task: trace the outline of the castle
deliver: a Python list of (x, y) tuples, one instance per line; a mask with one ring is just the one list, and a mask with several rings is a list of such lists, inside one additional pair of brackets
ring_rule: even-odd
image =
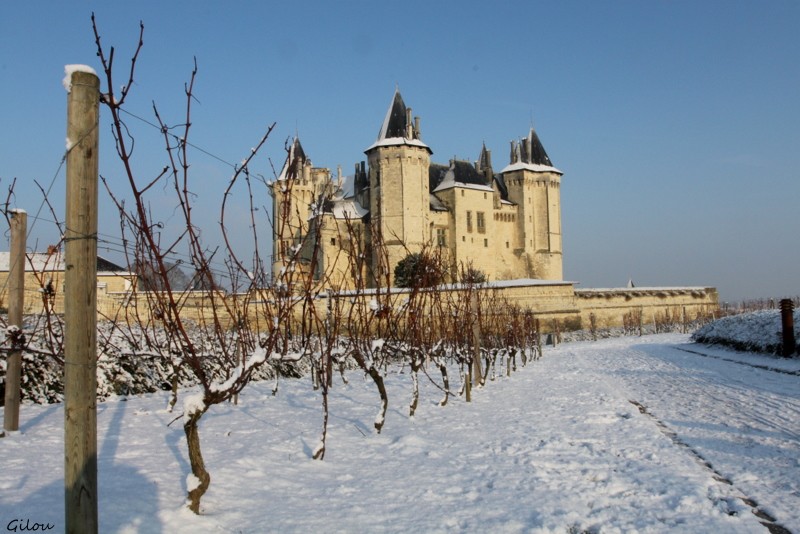
[(561, 171), (554, 167), (533, 128), (526, 137), (511, 143), (510, 163), (495, 173), (490, 152), (483, 145), (476, 163), (452, 159), (446, 165), (431, 162), (432, 149), (422, 141), (419, 117), (414, 117), (396, 89), (376, 141), (364, 151), (368, 160), (356, 164), (354, 174), (343, 178), (340, 168), (334, 177), (329, 169), (314, 167), (296, 137), (281, 172), (269, 190), (273, 199), (274, 228), (273, 277), (278, 275), (292, 256), (300, 255), (301, 264), (333, 289), (349, 289), (358, 279), (373, 287), (378, 279), (392, 285), (395, 265), (410, 254), (424, 250), (441, 258), (447, 269), (445, 281), (458, 282), (460, 272), (479, 272), (489, 280), (533, 279), (559, 281), (563, 279), (560, 195)]

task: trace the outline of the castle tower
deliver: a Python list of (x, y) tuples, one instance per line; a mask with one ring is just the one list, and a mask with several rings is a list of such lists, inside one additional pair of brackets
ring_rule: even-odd
[(553, 166), (533, 127), (528, 135), (517, 143), (512, 140), (510, 164), (500, 172), (508, 192), (508, 198), (519, 206), (519, 215), (517, 219), (517, 247), (523, 251), (526, 262), (526, 277), (549, 280), (563, 280), (560, 192), (560, 180), (563, 173)]
[(418, 252), (429, 239), (429, 216), (430, 206), (429, 173), (431, 149), (421, 141), (418, 116), (412, 121), (411, 108), (407, 108), (398, 90), (396, 90), (379, 133), (377, 141), (366, 150), (369, 168), (370, 210), (373, 226), (372, 268), (374, 276), (380, 278), (384, 284), (388, 273), (392, 284), (394, 266), (410, 252)]
[(301, 249), (311, 230), (309, 223), (312, 208), (331, 185), (330, 170), (322, 168), (314, 168), (311, 161), (306, 155), (297, 136), (290, 145), (286, 160), (276, 181), (271, 184), (269, 190), (272, 198), (273, 214), (273, 246), (272, 269), (273, 278), (277, 277), (292, 258), (302, 262)]

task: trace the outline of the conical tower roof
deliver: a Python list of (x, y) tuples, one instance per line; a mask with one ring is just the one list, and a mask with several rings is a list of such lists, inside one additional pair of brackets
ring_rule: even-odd
[(491, 171), (492, 168), (491, 155), (490, 151), (486, 147), (485, 142), (484, 142), (478, 158), (477, 166), (477, 170), (483, 172), (487, 170)]
[[(296, 178), (300, 171), (303, 165), (305, 165), (307, 158), (297, 135), (295, 136), (289, 148), (286, 160), (278, 177), (278, 180), (286, 180), (290, 178)], [(296, 165), (293, 170), (292, 165)]]
[[(405, 138), (408, 130), (407, 112), (407, 108), (398, 89), (396, 89), (392, 101), (386, 114), (385, 118), (378, 136), (378, 140), (390, 138)], [(415, 134), (412, 131), (412, 136)]]
[(525, 152), (523, 159), (527, 163), (539, 165), (553, 166), (553, 165), (542, 144), (537, 134), (532, 127), (524, 144)]
[(427, 149), (431, 153), (431, 149), (425, 144), (421, 140), (418, 124), (412, 123), (411, 113), (411, 109), (406, 106), (400, 93), (398, 87), (395, 91), (380, 130), (377, 141), (364, 152), (369, 152), (375, 148), (385, 146), (395, 146), (402, 145), (415, 146)]
[(531, 128), (527, 137), (520, 139), (519, 142), (511, 141), (511, 147), (510, 162), (508, 166), (503, 169), (501, 173), (524, 169), (536, 172), (551, 172), (563, 174), (561, 171), (554, 167), (541, 142), (534, 128)]

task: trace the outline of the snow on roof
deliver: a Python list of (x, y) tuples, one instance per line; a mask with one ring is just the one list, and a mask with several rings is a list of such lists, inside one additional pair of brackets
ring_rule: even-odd
[(444, 177), (434, 190), (433, 193), (442, 191), (456, 187), (490, 192), (494, 192), (494, 190), (491, 186), (484, 184), (468, 183), (456, 181), (454, 168), (452, 165), (446, 172)]
[(402, 137), (391, 137), (378, 140), (364, 151), (368, 152), (375, 148), (391, 146), (403, 146), (401, 145), (413, 146), (428, 149), (432, 154), (432, 151), (428, 145), (417, 139), (410, 139)]
[[(65, 261), (63, 252), (56, 252), (52, 254), (41, 252), (35, 252), (31, 253), (26, 253), (26, 259), (25, 272), (61, 272), (65, 270)], [(126, 268), (117, 265), (99, 256), (97, 258), (98, 270), (98, 274), (111, 273), (128, 272)], [(8, 272), (10, 269), (10, 251), (0, 252), (0, 272)]]
[(501, 288), (510, 287), (544, 286), (547, 285), (573, 285), (577, 282), (572, 281), (556, 280), (548, 280), (524, 278), (522, 279), (491, 281), (484, 284), (489, 287)]
[[(41, 253), (26, 253), (26, 258), (25, 271), (29, 272), (34, 271), (38, 272), (59, 271), (64, 271), (64, 255), (58, 252), (53, 254)], [(0, 271), (6, 272), (10, 270), (10, 252), (0, 252)]]
[(342, 199), (334, 201), (332, 211), (333, 214), (336, 219), (360, 219), (369, 213), (369, 210), (365, 209), (353, 198), (349, 198), (347, 199)]
[(491, 186), (477, 184), (463, 183), (445, 179), (440, 184), (433, 192), (440, 192), (452, 188), (459, 188), (477, 190), (490, 192), (494, 192), (494, 190)]
[(529, 170), (535, 172), (552, 172), (563, 175), (563, 172), (554, 167), (545, 165), (521, 162), (517, 162), (506, 166), (506, 167), (501, 170), (501, 174), (519, 170)]
[(355, 175), (344, 175), (338, 183), (338, 187), (333, 196), (333, 200), (340, 200), (349, 199), (353, 197), (355, 193)]

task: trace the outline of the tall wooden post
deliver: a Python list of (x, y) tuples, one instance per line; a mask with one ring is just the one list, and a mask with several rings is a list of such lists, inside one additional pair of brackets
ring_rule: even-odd
[(792, 357), (796, 350), (796, 341), (794, 331), (794, 322), (793, 315), (794, 305), (792, 299), (782, 299), (780, 302), (781, 315), (782, 319), (782, 355), (785, 357)]
[(12, 349), (9, 353), (7, 363), (4, 414), (4, 431), (19, 431), (20, 390), (21, 386), (21, 349), (18, 345), (22, 331), (23, 323), (25, 257), (27, 227), (27, 215), (25, 211), (17, 209), (10, 212), (10, 230), (11, 238), (9, 260), (8, 297), (8, 323), (9, 329), (13, 326), (19, 328), (15, 333), (11, 333)]
[(479, 387), (483, 381), (481, 357), (481, 339), (480, 316), (480, 309), (478, 299), (478, 293), (476, 290), (473, 295), (472, 309), (473, 313), (473, 323), (472, 327), (473, 347), (472, 383), (472, 387)]
[(94, 74), (80, 69), (72, 73), (67, 108), (67, 136), (70, 147), (67, 157), (66, 219), (65, 242), (65, 497), (66, 533), (87, 534), (98, 533), (97, 443), (96, 431), (96, 300), (98, 162), (99, 78)]

